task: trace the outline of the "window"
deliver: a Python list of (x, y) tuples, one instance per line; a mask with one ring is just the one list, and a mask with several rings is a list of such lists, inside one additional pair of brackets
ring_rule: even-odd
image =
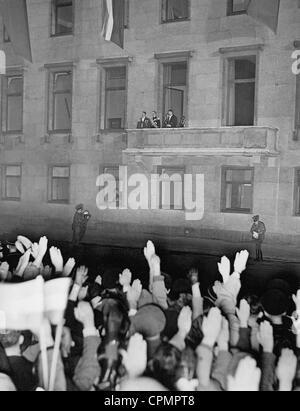
[(68, 203), (70, 198), (70, 166), (55, 166), (51, 168), (50, 181), (50, 186), (49, 201), (57, 203)]
[(11, 42), (10, 37), (5, 26), (3, 26), (3, 39), (4, 43), (9, 43)]
[(184, 210), (184, 183), (185, 167), (168, 167), (158, 166), (157, 173), (160, 177), (160, 186), (159, 191), (160, 209), (167, 210)]
[(105, 83), (105, 129), (114, 129), (119, 130), (125, 128), (126, 110), (127, 84), (127, 69), (125, 65), (120, 67), (114, 67), (106, 68), (105, 71), (106, 78)]
[(71, 132), (72, 126), (72, 69), (62, 69), (56, 70), (54, 69), (49, 71), (49, 98), (48, 131), (51, 132)]
[(73, 0), (53, 0), (52, 5), (52, 32), (51, 34), (56, 36), (72, 34), (73, 32), (74, 19), (73, 12), (74, 12), (73, 7)]
[(4, 200), (19, 201), (21, 200), (21, 166), (19, 165), (6, 165), (8, 166), (4, 166), (4, 172), (3, 191), (2, 196)]
[(162, 5), (162, 21), (165, 22), (173, 22), (185, 20), (189, 19), (190, 14), (189, 11), (189, 0), (163, 0)]
[(4, 133), (15, 132), (22, 132), (23, 126), (23, 74), (16, 74), (14, 75), (7, 75), (4, 79), (3, 83), (2, 104), (2, 130)]
[(249, 0), (228, 0), (227, 15), (231, 15), (246, 14), (247, 12), (248, 7), (249, 3)]
[(163, 64), (163, 69), (163, 114), (166, 115), (169, 109), (172, 109), (179, 120), (186, 113), (187, 89), (187, 62), (180, 62), (178, 63)]
[(227, 59), (227, 91), (226, 126), (253, 126), (255, 123), (256, 111), (256, 79), (257, 63), (256, 65), (257, 57), (255, 56), (241, 56)]
[(253, 204), (253, 194), (254, 172), (254, 168), (230, 168), (224, 167), (222, 174), (222, 212), (250, 213), (252, 212)]

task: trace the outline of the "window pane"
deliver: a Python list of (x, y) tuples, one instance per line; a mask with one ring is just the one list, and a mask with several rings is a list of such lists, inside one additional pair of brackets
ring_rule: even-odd
[(54, 167), (52, 170), (52, 175), (53, 177), (62, 178), (68, 178), (70, 175), (70, 171), (69, 167)]
[(248, 184), (250, 185), (240, 185), (240, 206), (242, 209), (246, 209), (250, 211), (252, 202), (252, 185)]
[(165, 5), (164, 20), (169, 21), (174, 21), (183, 19), (187, 19), (189, 16), (189, 4), (188, 0), (165, 0)]
[(255, 79), (256, 75), (256, 58), (254, 55), (253, 57), (249, 57), (244, 59), (236, 59), (235, 62), (235, 78), (238, 79)]
[(52, 201), (68, 201), (69, 199), (69, 179), (63, 178), (53, 178), (52, 181)]
[(70, 93), (63, 93), (61, 94), (56, 94), (54, 100), (54, 126), (55, 130), (70, 130), (71, 128), (71, 97)]
[(233, 169), (231, 170), (226, 170), (225, 175), (225, 198), (223, 199), (224, 203), (223, 207), (228, 210), (250, 212), (252, 207), (253, 189), (252, 178), (253, 180), (253, 170), (247, 169)]
[(21, 181), (20, 177), (13, 177), (9, 176), (11, 177), (6, 177), (6, 191), (5, 196), (6, 198), (19, 199), (21, 196)]
[(160, 183), (160, 195), (161, 207), (162, 209), (181, 210), (183, 209), (184, 178), (185, 170), (184, 168), (171, 168), (159, 167), (158, 172), (159, 176), (166, 175), (171, 179), (166, 178), (166, 180)]
[(23, 115), (22, 110), (22, 96), (8, 96), (7, 99), (7, 130), (5, 131), (21, 131), (22, 129), (22, 119)]
[(106, 92), (106, 128), (111, 129), (111, 128), (116, 129), (121, 129), (125, 127), (125, 112), (126, 94), (126, 90), (112, 90)]
[(236, 84), (235, 89), (235, 126), (254, 126), (255, 106), (255, 83), (243, 83), (241, 84)]

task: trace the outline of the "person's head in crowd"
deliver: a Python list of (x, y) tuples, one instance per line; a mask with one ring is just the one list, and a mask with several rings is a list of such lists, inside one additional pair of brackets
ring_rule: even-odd
[(147, 113), (148, 112), (144, 111), (142, 113), (141, 119), (142, 118), (143, 121), (147, 116)]
[(154, 119), (158, 118), (158, 113), (155, 111), (153, 111), (152, 114), (152, 118)]
[(180, 308), (182, 308), (187, 305), (190, 305), (192, 300), (191, 284), (190, 283), (187, 279), (178, 279), (173, 283), (171, 291), (169, 294), (169, 299), (174, 303)]
[(286, 315), (289, 309), (291, 292), (289, 284), (285, 281), (280, 279), (276, 279), (271, 281), (270, 281), (261, 299), (261, 304), (265, 314), (270, 320), (276, 324), (281, 323), (282, 317)]

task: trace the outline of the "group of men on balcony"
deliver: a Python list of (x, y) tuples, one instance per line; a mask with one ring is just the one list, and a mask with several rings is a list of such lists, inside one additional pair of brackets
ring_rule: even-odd
[(163, 124), (156, 111), (153, 111), (152, 116), (152, 118), (147, 117), (147, 113), (145, 111), (143, 112), (141, 117), (137, 124), (137, 129), (162, 128), (160, 127), (167, 128), (184, 128), (186, 125), (185, 117), (183, 115), (178, 123), (178, 117), (174, 114), (174, 113), (172, 109), (170, 109), (165, 117)]

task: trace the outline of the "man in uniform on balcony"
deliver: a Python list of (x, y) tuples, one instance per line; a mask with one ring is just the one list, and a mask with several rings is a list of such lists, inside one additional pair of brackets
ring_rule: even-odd
[(256, 247), (256, 261), (263, 261), (263, 258), (262, 245), (265, 239), (266, 229), (266, 227), (264, 223), (260, 221), (260, 216), (257, 215), (253, 217), (253, 224), (251, 228), (251, 235)]
[(178, 124), (178, 120), (176, 116), (174, 114), (173, 110), (170, 109), (165, 119), (163, 126), (165, 128), (177, 128)]

